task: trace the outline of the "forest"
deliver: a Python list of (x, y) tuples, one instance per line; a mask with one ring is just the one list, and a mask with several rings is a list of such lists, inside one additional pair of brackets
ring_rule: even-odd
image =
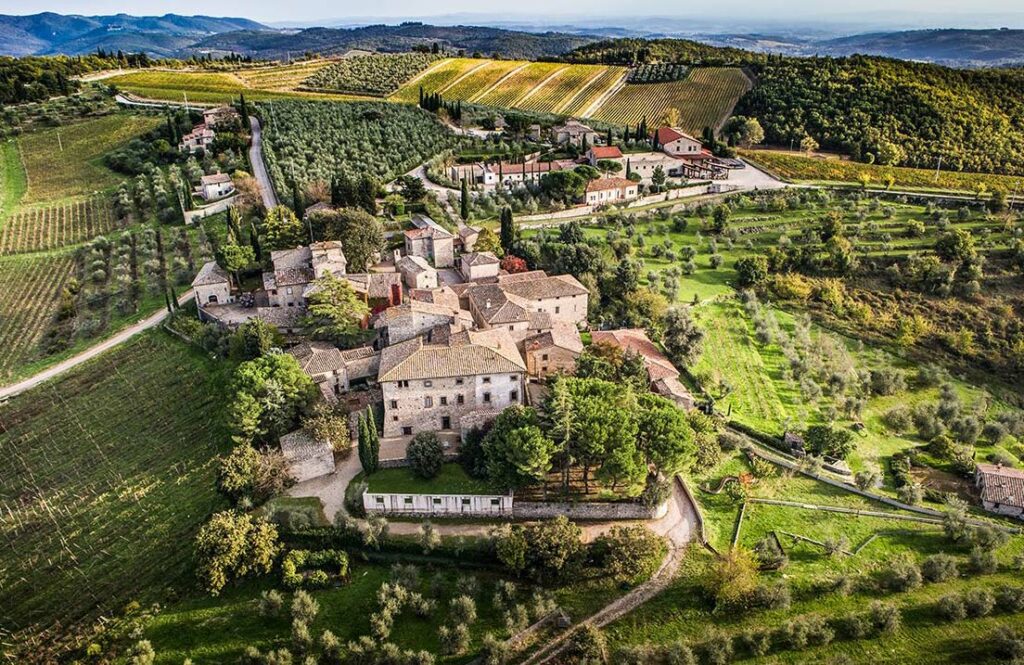
[(848, 153), (854, 160), (889, 165), (935, 168), (940, 160), (944, 169), (1012, 174), (1024, 173), (1024, 101), (1019, 94), (1024, 78), (1019, 70), (957, 70), (939, 66), (870, 57), (857, 56), (837, 59), (818, 58), (808, 59), (784, 58), (752, 65), (758, 84), (740, 101), (735, 113), (757, 117), (764, 128), (768, 144), (788, 145), (810, 135), (825, 149)]
[(685, 39), (656, 39), (623, 38), (605, 40), (581, 46), (564, 55), (561, 59), (569, 62), (580, 63), (625, 65), (630, 67), (656, 63), (673, 63), (697, 65), (738, 65), (765, 61), (771, 56), (733, 48), (717, 47)]
[(56, 95), (65, 95), (78, 91), (81, 85), (72, 78), (89, 72), (122, 66), (147, 67), (150, 61), (144, 54), (140, 55), (118, 53), (72, 57), (26, 57), (22, 58), (0, 57), (0, 106), (45, 100)]

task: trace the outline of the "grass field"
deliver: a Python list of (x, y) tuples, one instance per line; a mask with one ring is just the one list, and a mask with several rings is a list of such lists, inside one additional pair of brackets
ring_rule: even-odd
[(382, 469), (372, 474), (365, 479), (368, 485), (368, 491), (380, 493), (466, 494), (500, 494), (501, 492), (490, 486), (487, 482), (471, 478), (459, 464), (450, 463), (442, 466), (440, 473), (434, 479), (422, 479), (409, 468)]
[(5, 383), (25, 364), (39, 357), (39, 343), (49, 326), (58, 306), (61, 289), (73, 271), (73, 259), (69, 253), (54, 256), (32, 257), (0, 257), (0, 278), (5, 286), (0, 295), (0, 383)]
[(617, 124), (634, 124), (646, 118), (649, 125), (658, 124), (670, 109), (678, 109), (681, 119), (680, 124), (683, 129), (697, 135), (706, 127), (717, 128), (728, 116), (741, 96), (751, 88), (751, 82), (739, 68), (693, 68), (685, 80), (665, 83), (639, 84), (627, 84), (593, 113), (595, 119)]
[(118, 226), (110, 201), (102, 195), (85, 199), (72, 199), (49, 205), (37, 205), (22, 207), (12, 214), (0, 227), (0, 255), (4, 255), (51, 250), (82, 242), (113, 230)]
[(115, 114), (61, 127), (25, 134), (19, 140), (27, 175), (27, 190), (22, 200), (23, 204), (46, 202), (69, 197), (89, 195), (117, 185), (124, 178), (103, 166), (101, 159), (104, 154), (155, 127), (161, 122), (161, 118)]
[(102, 615), (119, 611), (129, 600), (154, 601), (169, 591), (193, 588), (191, 539), (199, 524), (223, 504), (214, 488), (214, 458), (229, 442), (221, 423), (220, 381), (215, 367), (198, 353), (162, 333), (149, 333), (74, 371), (65, 378), (23, 394), (0, 407), (0, 500), (5, 547), (0, 554), (0, 632), (12, 631), (25, 652), (38, 656), (47, 649), (65, 647), (76, 631)]
[(619, 81), (627, 70), (621, 67), (612, 67), (540, 62), (485, 60), (465, 58), (456, 58), (440, 62), (418, 79), (412, 81), (391, 96), (390, 100), (410, 103), (417, 102), (420, 86), (428, 93), (439, 92), (448, 100), (460, 100), (497, 107), (518, 108), (545, 113), (579, 114)]
[(244, 70), (235, 73), (227, 72), (154, 71), (136, 72), (110, 78), (107, 83), (144, 98), (180, 102), (186, 100), (202, 104), (223, 104), (236, 102), (240, 93), (244, 93), (248, 101), (279, 99), (321, 99), (341, 101), (361, 98), (349, 95), (301, 92), (290, 89), (293, 81), (296, 87), (311, 71), (298, 65), (262, 69)]
[(1011, 176), (947, 171), (936, 172), (935, 170), (871, 165), (840, 159), (835, 156), (821, 156), (809, 157), (802, 153), (762, 150), (742, 151), (743, 156), (781, 177), (795, 181), (820, 183), (861, 185), (859, 178), (863, 175), (870, 176), (868, 187), (885, 188), (891, 176), (894, 186), (913, 189), (975, 193), (980, 185), (990, 191), (995, 188), (1000, 188), (1011, 194), (1016, 190), (1024, 191), (1024, 178)]
[(27, 185), (25, 173), (21, 160), (18, 144), (14, 139), (0, 141), (0, 223), (15, 208), (23, 195)]

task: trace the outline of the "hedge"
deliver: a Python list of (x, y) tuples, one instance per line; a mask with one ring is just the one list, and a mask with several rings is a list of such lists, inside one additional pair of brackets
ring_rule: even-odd
[(348, 574), (348, 566), (349, 560), (346, 552), (339, 550), (297, 550), (289, 550), (282, 562), (282, 576), (284, 586), (289, 589), (315, 589), (324, 588), (330, 585), (334, 579), (344, 579)]

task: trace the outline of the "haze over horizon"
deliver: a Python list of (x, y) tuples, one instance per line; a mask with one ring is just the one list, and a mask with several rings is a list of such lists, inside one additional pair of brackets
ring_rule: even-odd
[(961, 0), (867, 0), (832, 4), (825, 10), (817, 0), (723, 0), (716, 4), (714, 14), (680, 10), (672, 0), (650, 0), (638, 11), (624, 12), (621, 2), (614, 0), (564, 0), (554, 12), (548, 0), (521, 0), (509, 11), (480, 11), (482, 5), (472, 0), (441, 0), (431, 6), (434, 11), (424, 12), (424, 4), (418, 0), (384, 0), (374, 3), (345, 3), (341, 6), (305, 0), (285, 4), (259, 0), (221, 0), (212, 12), (209, 3), (196, 0), (140, 0), (130, 3), (119, 0), (57, 0), (33, 4), (27, 12), (24, 1), (0, 0), (0, 13), (21, 15), (48, 12), (88, 15), (127, 14), (137, 16), (173, 13), (242, 17), (269, 24), (290, 25), (337, 25), (434, 19), (441, 22), (517, 23), (527, 25), (615, 25), (615, 20), (629, 26), (661, 17), (681, 21), (692, 20), (697, 27), (735, 24), (773, 26), (844, 25), (859, 29), (905, 29), (939, 27), (988, 28), (1024, 28), (1024, 9), (1009, 0), (976, 0), (968, 10)]

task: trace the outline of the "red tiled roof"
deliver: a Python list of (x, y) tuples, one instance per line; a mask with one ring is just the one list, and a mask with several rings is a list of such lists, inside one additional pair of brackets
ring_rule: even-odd
[(621, 151), (617, 146), (599, 146), (590, 148), (595, 159), (615, 159), (624, 157)]
[(622, 329), (610, 331), (593, 331), (592, 336), (592, 342), (596, 344), (601, 343), (610, 344), (621, 348), (625, 351), (631, 351), (643, 357), (650, 381), (654, 382), (667, 377), (679, 377), (679, 372), (667, 357), (666, 358), (641, 329)]
[(631, 186), (635, 187), (636, 183), (626, 178), (616, 177), (612, 178), (606, 178), (594, 180), (587, 184), (586, 192), (604, 191), (618, 189), (622, 189)]
[(657, 141), (659, 145), (664, 145), (683, 138), (699, 142), (698, 139), (675, 128), (666, 126), (658, 129), (657, 132)]

